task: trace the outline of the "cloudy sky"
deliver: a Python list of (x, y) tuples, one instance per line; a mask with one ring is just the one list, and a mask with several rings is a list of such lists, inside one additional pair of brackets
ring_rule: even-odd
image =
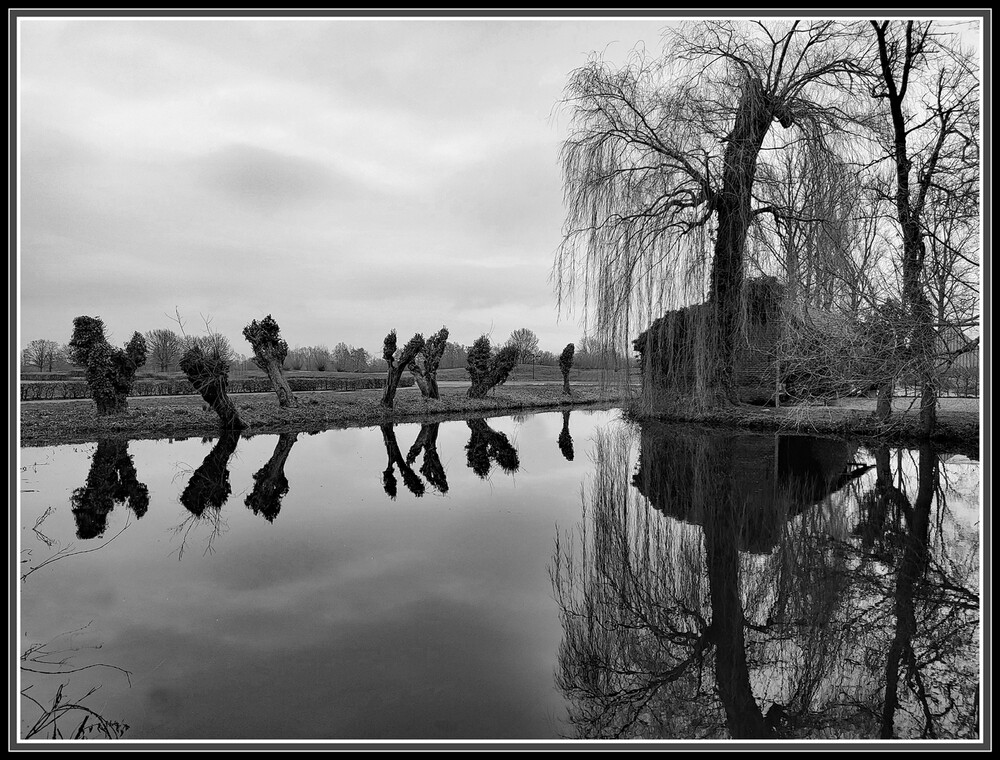
[(558, 151), (568, 123), (556, 109), (568, 74), (597, 49), (620, 61), (637, 42), (656, 48), (667, 19), (448, 20), (444, 19), (20, 19), (20, 263), (21, 345), (37, 337), (67, 342), (75, 315), (100, 315), (117, 344), (134, 331), (176, 327), (168, 317), (178, 308), (190, 332), (203, 331), (202, 315), (246, 354), (242, 325), (272, 313), (292, 347), (345, 342), (376, 351), (391, 327), (404, 339), (418, 331), (428, 334), (446, 323), (456, 342), (468, 344), (484, 332), (504, 341), (513, 329), (528, 327), (540, 335), (541, 347), (555, 352), (581, 336), (580, 313), (559, 316), (549, 278), (563, 219)]

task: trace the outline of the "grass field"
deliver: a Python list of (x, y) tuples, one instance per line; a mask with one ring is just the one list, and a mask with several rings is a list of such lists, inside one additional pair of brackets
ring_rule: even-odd
[[(307, 392), (295, 394), (300, 406), (293, 408), (279, 408), (274, 393), (244, 394), (231, 397), (247, 427), (243, 435), (291, 431), (309, 431), (340, 427), (380, 425), (391, 422), (436, 420), (499, 416), (529, 409), (563, 409), (578, 406), (614, 406), (624, 403), (620, 395), (602, 392), (595, 386), (581, 386), (570, 396), (563, 395), (561, 385), (502, 386), (483, 399), (467, 399), (465, 387), (443, 387), (440, 400), (423, 399), (416, 388), (399, 389), (392, 410), (380, 406), (381, 390), (369, 390), (346, 392)], [(98, 417), (92, 400), (34, 401), (20, 404), (20, 439), (23, 446), (51, 445), (92, 441), (102, 437), (155, 438), (217, 435), (219, 418), (196, 396), (130, 398), (128, 414), (115, 417)]]

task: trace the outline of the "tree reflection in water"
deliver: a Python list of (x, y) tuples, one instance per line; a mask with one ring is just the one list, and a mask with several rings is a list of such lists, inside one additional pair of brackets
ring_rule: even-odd
[(389, 424), (380, 425), (387, 456), (387, 466), (383, 473), (383, 488), (385, 492), (391, 499), (395, 499), (397, 495), (397, 482), (395, 476), (395, 466), (399, 468), (404, 484), (413, 495), (419, 497), (424, 494), (425, 488), (423, 483), (407, 461), (403, 457), (397, 441), (393, 425)]
[(98, 441), (84, 487), (75, 489), (71, 497), (71, 506), (77, 528), (77, 538), (88, 539), (102, 536), (106, 530), (108, 517), (116, 504), (125, 504), (139, 519), (146, 513), (149, 503), (148, 486), (139, 482), (132, 457), (128, 453), (128, 441), (123, 439), (106, 439)]
[(563, 425), (557, 441), (559, 448), (566, 460), (573, 461), (574, 457), (574, 453), (573, 440), (570, 434), (569, 425), (570, 411), (562, 411), (563, 421)]
[(470, 439), (466, 446), (467, 464), (480, 478), (484, 479), (488, 476), (493, 462), (497, 463), (505, 473), (511, 474), (519, 470), (519, 459), (517, 451), (504, 433), (492, 429), (484, 419), (466, 420), (470, 431)]
[(411, 465), (415, 462), (418, 455), (423, 451), (423, 461), (419, 471), (431, 486), (443, 494), (448, 492), (448, 485), (445, 471), (437, 450), (437, 439), (439, 427), (439, 423), (422, 424), (418, 435), (406, 456), (406, 464)]
[(937, 457), (930, 448), (896, 453), (894, 469), (887, 449), (873, 451), (875, 468), (854, 464), (859, 452), (842, 442), (828, 439), (758, 436), (650, 425), (641, 429), (639, 467), (633, 476), (635, 431), (597, 437), (595, 449), (596, 475), (587, 495), (580, 543), (557, 541), (552, 576), (564, 630), (556, 682), (570, 700), (571, 723), (583, 738), (975, 738), (978, 734), (978, 545), (976, 537), (961, 534), (948, 510)]
[(239, 432), (225, 431), (220, 436), (218, 440), (201, 464), (193, 473), (180, 497), (181, 504), (195, 517), (200, 517), (209, 506), (218, 512), (232, 493), (228, 463), (237, 447), (240, 437)]
[(283, 470), (292, 447), (298, 438), (298, 433), (284, 433), (279, 435), (273, 454), (266, 464), (254, 474), (254, 488), (245, 500), (246, 506), (252, 509), (255, 514), (259, 514), (272, 523), (280, 511), (282, 500), (289, 490), (289, 485)]

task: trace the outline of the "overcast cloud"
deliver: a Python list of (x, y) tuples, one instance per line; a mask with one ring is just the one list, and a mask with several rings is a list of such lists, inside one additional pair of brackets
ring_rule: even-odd
[(128, 20), (20, 19), (21, 346), (36, 337), (68, 342), (75, 315), (100, 315), (118, 344), (135, 331), (175, 327), (167, 317), (178, 306), (190, 332), (203, 331), (202, 314), (244, 354), (249, 353), (240, 329), (252, 319), (272, 313), (292, 347), (345, 342), (377, 351), (389, 328), (406, 337), (448, 325), (453, 341), (467, 344), (486, 331), (502, 342), (514, 328), (528, 327), (540, 335), (541, 347), (555, 352), (580, 337), (579, 313), (558, 318), (549, 275), (563, 220), (558, 152), (567, 124), (554, 111), (569, 73), (599, 49), (620, 60), (639, 42), (655, 48), (667, 20), (386, 20), (316, 19)]

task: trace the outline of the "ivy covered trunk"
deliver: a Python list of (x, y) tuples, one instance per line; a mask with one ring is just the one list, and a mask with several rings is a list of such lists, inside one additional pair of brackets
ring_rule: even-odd
[(123, 349), (113, 347), (106, 340), (103, 321), (98, 317), (80, 316), (74, 319), (74, 331), (70, 343), (70, 357), (74, 363), (86, 369), (86, 380), (100, 416), (125, 414), (128, 409), (127, 397), (133, 386), (137, 369), (146, 361), (147, 347), (144, 337), (136, 332)]

